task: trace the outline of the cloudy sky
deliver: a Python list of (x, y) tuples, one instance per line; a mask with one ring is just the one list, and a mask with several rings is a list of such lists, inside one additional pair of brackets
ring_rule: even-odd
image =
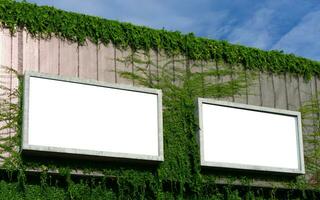
[(177, 30), (184, 33), (193, 32), (198, 36), (221, 40), (226, 40), (232, 43), (255, 47), (266, 50), (275, 49), (282, 50), (287, 53), (291, 53), (320, 61), (320, 0), (210, 0), (107, 0), (27, 0), (41, 5), (50, 5), (61, 9), (98, 16), (109, 19), (113, 19), (125, 22), (130, 22), (134, 24), (143, 25), (158, 29), (164, 28), (168, 30)]

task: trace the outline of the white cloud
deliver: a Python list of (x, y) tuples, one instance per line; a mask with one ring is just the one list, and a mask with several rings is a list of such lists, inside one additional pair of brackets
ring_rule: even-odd
[(271, 22), (272, 17), (274, 14), (274, 10), (266, 8), (263, 8), (255, 12), (254, 16), (242, 25), (233, 29), (231, 33), (229, 34), (228, 39), (230, 42), (244, 44), (257, 47), (260, 48), (267, 48), (267, 47), (270, 43), (271, 37), (268, 31), (268, 26)]
[(297, 26), (296, 26), (289, 32), (280, 39), (271, 49), (279, 49), (283, 50), (288, 53), (292, 53), (311, 58), (318, 60), (320, 60), (320, 6), (318, 11), (311, 12), (304, 17)]

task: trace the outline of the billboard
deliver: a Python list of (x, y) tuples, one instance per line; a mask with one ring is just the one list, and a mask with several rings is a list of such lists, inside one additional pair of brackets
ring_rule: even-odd
[(212, 167), (253, 170), (290, 173), (295, 174), (303, 174), (305, 170), (304, 168), (301, 117), (299, 112), (261, 107), (199, 98), (198, 101), (199, 123), (200, 128), (199, 135), (201, 162), (201, 166)]
[(103, 83), (95, 81), (82, 80), (74, 78), (62, 78), (62, 77), (29, 72), (25, 74), (24, 87), (24, 105), (23, 136), (22, 151), (30, 153), (53, 153), (58, 155), (62, 154), (66, 155), (89, 156), (102, 158), (129, 159), (156, 161), (163, 161), (162, 116), (162, 94), (160, 90), (127, 86), (123, 86)]

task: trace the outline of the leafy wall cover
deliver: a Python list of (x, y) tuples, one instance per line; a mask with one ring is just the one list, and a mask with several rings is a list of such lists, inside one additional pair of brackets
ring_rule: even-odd
[(142, 26), (138, 26), (127, 23), (123, 23), (111, 20), (64, 11), (46, 6), (39, 6), (24, 1), (18, 2), (11, 0), (0, 0), (0, 24), (9, 28), (13, 33), (20, 28), (26, 28), (31, 34), (43, 37), (49, 37), (53, 35), (73, 41), (79, 42), (81, 45), (87, 37), (94, 42), (107, 44), (111, 42), (119, 48), (126, 48), (130, 47), (133, 51), (142, 50), (147, 51), (151, 49), (158, 51), (164, 51), (169, 55), (176, 55), (181, 54), (192, 60), (213, 60), (234, 65), (241, 65), (248, 69), (256, 69), (262, 71), (267, 71), (277, 73), (290, 73), (299, 74), (308, 78), (312, 75), (320, 75), (320, 64), (319, 62), (296, 56), (292, 54), (284, 54), (280, 51), (265, 51), (255, 48), (251, 48), (239, 45), (234, 45), (224, 41), (211, 40), (206, 38), (196, 37), (192, 33), (184, 35), (177, 31), (173, 32), (164, 30), (157, 30)]
[[(2, 129), (18, 133), (1, 139), (0, 146), (5, 159), (0, 182), (0, 199), (185, 199), (292, 199), (296, 198), (307, 199), (316, 199), (319, 194), (318, 170), (316, 166), (318, 155), (311, 155), (311, 167), (315, 180), (312, 184), (304, 176), (288, 177), (213, 171), (206, 171), (200, 167), (198, 144), (196, 135), (198, 128), (197, 119), (195, 115), (195, 98), (202, 97), (227, 98), (244, 93), (255, 76), (256, 71), (266, 71), (276, 73), (293, 73), (309, 78), (320, 74), (320, 63), (292, 55), (287, 55), (277, 51), (267, 51), (230, 44), (224, 41), (218, 41), (196, 37), (192, 34), (184, 35), (180, 33), (154, 29), (68, 12), (45, 6), (41, 7), (22, 1), (0, 0), (0, 21), (2, 26), (7, 27), (14, 33), (25, 27), (33, 36), (48, 37), (53, 35), (83, 44), (86, 38), (90, 38), (93, 42), (106, 44), (111, 42), (119, 48), (131, 48), (134, 53), (127, 58), (134, 66), (136, 72), (117, 72), (123, 77), (130, 79), (143, 86), (161, 89), (163, 93), (164, 115), (164, 146), (165, 162), (152, 167), (140, 165), (70, 160), (55, 158), (24, 157), (20, 153), (22, 113), (22, 97), (23, 85), (21, 80), (18, 89), (12, 91), (4, 87), (0, 88), (6, 93), (1, 94), (0, 121), (6, 122)], [(160, 52), (164, 51), (167, 55), (185, 55), (187, 59), (172, 60), (162, 65), (154, 63), (146, 52), (151, 49)], [(227, 64), (217, 70), (213, 70), (204, 61)], [(275, 186), (263, 187), (252, 183), (262, 181), (273, 181)], [(233, 80), (214, 82), (213, 80), (225, 76), (232, 76)], [(182, 70), (176, 69), (174, 73), (172, 69), (177, 63), (187, 67)], [(239, 68), (230, 68), (239, 65), (250, 71), (246, 72)], [(8, 72), (21, 76), (8, 68)], [(314, 120), (313, 125), (317, 126), (318, 121)]]

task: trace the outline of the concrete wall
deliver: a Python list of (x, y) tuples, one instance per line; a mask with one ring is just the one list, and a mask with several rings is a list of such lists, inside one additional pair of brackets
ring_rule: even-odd
[[(54, 37), (48, 40), (34, 39), (25, 31), (18, 32), (12, 37), (7, 29), (0, 30), (0, 65), (12, 67), (20, 73), (24, 73), (26, 70), (66, 76), (71, 76), (88, 79), (93, 79), (107, 82), (133, 85), (135, 83), (119, 76), (118, 71), (135, 71), (130, 62), (126, 64), (118, 60), (130, 54), (127, 51), (123, 52), (115, 48), (112, 44), (105, 46), (101, 44), (97, 45), (89, 41), (83, 46), (58, 39)], [(242, 103), (270, 107), (292, 110), (296, 110), (318, 90), (320, 81), (317, 77), (313, 77), (310, 81), (306, 82), (302, 77), (291, 75), (280, 75), (265, 73), (259, 73), (253, 86), (249, 89), (247, 94), (241, 97), (230, 98), (229, 100)], [(160, 63), (164, 59), (162, 55), (159, 55), (155, 52), (150, 52), (152, 60), (156, 63)], [(7, 76), (0, 78), (12, 87), (16, 87), (16, 81)], [(178, 63), (175, 68), (183, 68), (182, 64)], [(221, 80), (212, 80), (216, 82)]]
[[(0, 32), (0, 65), (10, 67), (16, 70), (21, 74), (27, 71), (33, 71), (68, 76), (78, 77), (88, 79), (94, 79), (107, 82), (133, 85), (135, 82), (120, 77), (117, 72), (122, 71), (127, 71), (131, 72), (135, 70), (131, 63), (125, 64), (118, 60), (130, 54), (128, 51), (123, 52), (117, 49), (111, 44), (107, 46), (94, 44), (88, 40), (84, 46), (80, 46), (76, 43), (72, 43), (53, 37), (47, 40), (33, 38), (25, 31), (19, 31), (12, 37), (7, 29), (2, 29)], [(235, 96), (226, 100), (237, 102), (268, 107), (292, 110), (297, 110), (306, 101), (320, 89), (320, 79), (316, 76), (307, 82), (301, 77), (288, 74), (284, 75), (280, 75), (265, 73), (259, 73), (254, 83), (243, 96)], [(6, 86), (12, 89), (16, 88), (18, 83), (13, 74), (5, 73), (2, 69), (0, 76), (0, 81), (4, 82)], [(173, 58), (167, 58), (153, 51), (149, 53), (153, 62), (160, 64)], [(0, 132), (0, 137), (6, 137), (15, 134), (8, 130), (4, 130)], [(173, 68), (173, 74), (176, 70), (185, 68), (184, 63), (176, 63)], [(221, 81), (218, 78), (211, 81)], [(304, 134), (310, 134), (306, 130)]]

